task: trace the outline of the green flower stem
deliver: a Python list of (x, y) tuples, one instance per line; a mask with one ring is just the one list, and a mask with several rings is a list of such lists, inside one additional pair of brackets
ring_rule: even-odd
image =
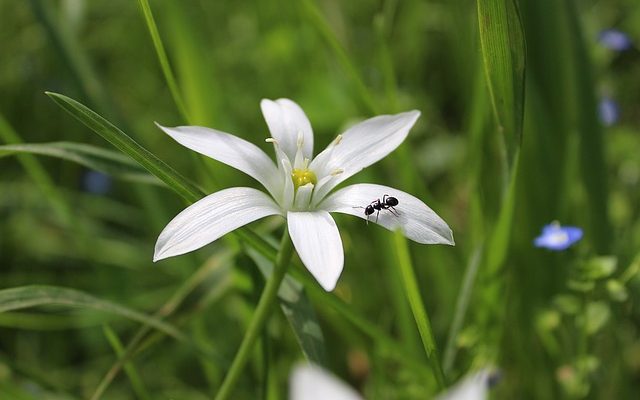
[(220, 400), (228, 399), (248, 359), (252, 349), (263, 328), (266, 320), (276, 300), (279, 287), (285, 275), (291, 259), (293, 248), (287, 229), (285, 228), (276, 260), (274, 269), (271, 276), (268, 281), (260, 298), (255, 312), (239, 349), (215, 399)]
[(438, 358), (438, 354), (436, 345), (432, 331), (430, 321), (421, 296), (407, 246), (406, 238), (398, 230), (394, 235), (394, 245), (397, 258), (409, 303), (421, 337), (427, 358), (433, 370), (439, 389), (443, 389), (446, 385), (442, 367)]

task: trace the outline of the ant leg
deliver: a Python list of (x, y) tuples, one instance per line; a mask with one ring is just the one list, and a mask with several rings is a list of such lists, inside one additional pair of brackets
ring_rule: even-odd
[(399, 217), (399, 212), (392, 206), (388, 206), (388, 208), (387, 208), (394, 216)]
[(378, 210), (376, 215), (376, 219), (375, 223), (378, 223), (378, 219), (380, 212), (380, 210)]
[(391, 196), (388, 195), (386, 194), (383, 195), (382, 203), (385, 204), (386, 204), (386, 198)]
[(369, 215), (367, 215), (366, 218), (366, 225), (368, 226), (369, 219)]

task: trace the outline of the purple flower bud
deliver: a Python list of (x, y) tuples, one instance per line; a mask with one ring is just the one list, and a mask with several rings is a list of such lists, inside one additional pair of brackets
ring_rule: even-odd
[(543, 227), (542, 233), (534, 241), (534, 245), (537, 247), (545, 248), (550, 250), (559, 251), (565, 250), (582, 238), (583, 232), (581, 228), (570, 226), (562, 226), (558, 223), (554, 222)]
[(614, 29), (609, 29), (600, 32), (598, 39), (601, 45), (611, 50), (618, 51), (624, 51), (629, 49), (632, 45), (631, 39), (624, 32)]

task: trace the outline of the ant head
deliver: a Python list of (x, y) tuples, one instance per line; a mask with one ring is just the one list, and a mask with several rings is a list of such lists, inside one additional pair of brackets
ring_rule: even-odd
[(372, 205), (368, 205), (365, 209), (364, 213), (365, 213), (366, 216), (372, 215), (375, 211), (374, 207)]

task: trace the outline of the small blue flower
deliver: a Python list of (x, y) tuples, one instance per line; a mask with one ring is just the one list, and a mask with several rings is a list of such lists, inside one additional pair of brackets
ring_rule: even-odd
[(600, 101), (598, 107), (598, 112), (600, 121), (606, 126), (611, 126), (617, 122), (619, 118), (619, 109), (618, 105), (616, 101), (608, 97), (603, 97)]
[(583, 235), (583, 232), (581, 228), (569, 226), (561, 226), (558, 222), (554, 222), (543, 227), (541, 235), (534, 239), (534, 246), (556, 251), (561, 251), (566, 249), (581, 239)]
[(621, 31), (614, 29), (610, 29), (599, 32), (598, 39), (601, 45), (611, 50), (618, 51), (624, 51), (630, 49), (632, 46), (632, 42), (628, 35)]
[(90, 170), (85, 173), (83, 177), (83, 186), (84, 190), (90, 193), (101, 195), (105, 194), (111, 189), (112, 183), (112, 178), (108, 175), (101, 172)]

